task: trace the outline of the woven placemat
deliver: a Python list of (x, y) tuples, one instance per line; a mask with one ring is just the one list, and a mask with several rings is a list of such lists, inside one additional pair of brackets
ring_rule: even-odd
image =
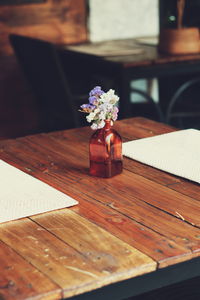
[(145, 138), (124, 143), (123, 144), (123, 154), (130, 158), (159, 169), (170, 173), (190, 180), (195, 182), (200, 183), (200, 131), (195, 129), (185, 129), (187, 130), (182, 130), (152, 137)]
[(67, 207), (78, 204), (78, 202), (72, 198), (65, 194), (57, 190), (45, 183), (31, 176), (16, 168), (1, 160), (0, 161), (0, 184), (1, 188), (0, 197), (0, 223), (17, 219), (33, 215)]

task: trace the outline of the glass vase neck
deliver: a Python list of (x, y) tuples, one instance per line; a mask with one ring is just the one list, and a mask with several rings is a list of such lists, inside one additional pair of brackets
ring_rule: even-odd
[(112, 126), (112, 122), (109, 118), (108, 120), (105, 120), (105, 124), (104, 128), (106, 129), (110, 129)]
[(119, 134), (113, 129), (110, 127), (114, 124), (112, 120), (105, 120), (105, 124), (104, 127), (94, 132), (90, 140), (89, 152), (90, 154), (90, 174), (94, 176), (108, 178), (121, 173), (123, 168), (122, 157), (122, 140)]

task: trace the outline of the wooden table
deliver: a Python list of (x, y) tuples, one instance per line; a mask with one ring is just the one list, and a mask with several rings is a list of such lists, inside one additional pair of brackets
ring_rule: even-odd
[[(92, 82), (91, 73), (94, 77), (93, 83), (98, 85), (102, 82), (106, 83), (117, 89), (121, 101), (120, 114), (121, 118), (125, 118), (133, 114), (130, 101), (130, 81), (143, 78), (158, 78), (160, 85), (160, 103), (162, 108), (165, 112), (167, 106), (177, 87), (171, 88), (178, 77), (191, 75), (196, 78), (200, 73), (200, 54), (184, 55), (168, 55), (159, 53), (158, 49), (156, 45), (150, 45), (141, 42), (141, 39), (126, 39), (122, 40), (117, 40), (94, 43), (88, 43), (77, 45), (60, 45), (58, 48), (61, 54), (65, 68), (70, 78), (74, 73), (74, 78), (78, 79), (79, 73), (81, 81), (87, 77), (89, 82)], [(167, 86), (170, 77), (172, 83)], [(162, 91), (163, 81), (164, 83), (163, 93)], [(182, 81), (185, 82), (186, 78)]]
[[(78, 205), (71, 208), (55, 211), (5, 223), (0, 225), (0, 299), (54, 299), (69, 298), (76, 295), (75, 299), (121, 299), (135, 295), (195, 277), (200, 275), (200, 189), (199, 185), (155, 169), (124, 157), (124, 169), (122, 174), (109, 179), (96, 178), (88, 175), (88, 142), (92, 130), (88, 127), (84, 128), (29, 136), (0, 142), (0, 158), (66, 193), (79, 201)], [(115, 127), (121, 135), (125, 141), (166, 133), (175, 130), (165, 125), (142, 118), (132, 118), (116, 122)]]

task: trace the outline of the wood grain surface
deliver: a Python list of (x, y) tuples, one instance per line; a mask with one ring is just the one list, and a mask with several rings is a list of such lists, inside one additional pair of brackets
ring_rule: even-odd
[[(170, 266), (195, 258), (200, 255), (200, 223), (199, 219), (200, 205), (200, 189), (199, 185), (142, 164), (124, 157), (124, 169), (122, 174), (109, 179), (96, 178), (89, 175), (88, 144), (92, 133), (89, 127), (84, 128), (41, 134), (0, 142), (0, 158), (78, 200), (80, 204), (69, 209), (59, 210), (6, 223), (0, 225), (0, 252), (2, 261), (7, 252), (15, 255), (6, 257), (5, 266), (0, 266), (0, 298), (11, 299), (12, 293), (16, 293), (15, 299), (25, 299), (29, 297), (44, 297), (41, 299), (58, 299), (62, 297), (68, 298), (106, 285)], [(116, 122), (115, 127), (125, 141), (171, 132), (175, 129), (166, 125), (142, 118), (133, 118)], [(24, 266), (20, 269), (15, 268), (15, 272), (11, 270), (14, 264)], [(31, 271), (27, 277), (27, 264)], [(31, 281), (31, 289), (27, 288)]]
[(15, 252), (15, 250), (9, 247), (0, 240), (0, 299), (7, 299), (11, 300), (16, 299), (25, 299), (37, 296), (42, 293), (44, 299), (60, 299), (61, 295), (61, 291), (59, 287), (48, 279), (48, 278), (37, 269)]

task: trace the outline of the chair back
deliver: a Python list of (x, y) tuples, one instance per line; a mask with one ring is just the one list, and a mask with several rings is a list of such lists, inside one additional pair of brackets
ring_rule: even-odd
[(10, 41), (19, 62), (29, 83), (32, 88), (32, 90), (36, 97), (41, 123), (42, 129), (46, 131), (71, 128), (79, 126), (77, 110), (73, 101), (69, 86), (57, 52), (55, 46), (48, 42), (33, 38), (12, 34), (10, 36)]

